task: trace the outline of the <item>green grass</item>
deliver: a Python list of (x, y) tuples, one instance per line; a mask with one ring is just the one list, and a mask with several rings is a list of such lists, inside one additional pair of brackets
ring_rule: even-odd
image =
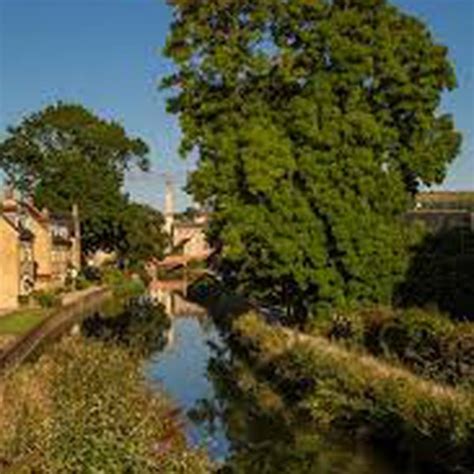
[(23, 309), (0, 317), (0, 335), (20, 335), (25, 333), (33, 328), (41, 322), (45, 317), (48, 312), (44, 309)]
[(409, 371), (367, 354), (335, 343), (323, 337), (311, 336), (281, 327), (269, 325), (255, 313), (248, 313), (233, 322), (233, 340), (242, 348), (253, 365), (273, 383), (291, 402), (293, 407), (298, 407), (315, 422), (315, 428), (332, 427), (364, 428), (366, 432), (392, 446), (409, 447), (416, 458), (434, 465), (457, 467), (463, 472), (471, 472), (467, 467), (474, 465), (474, 392), (451, 387), (426, 380)]

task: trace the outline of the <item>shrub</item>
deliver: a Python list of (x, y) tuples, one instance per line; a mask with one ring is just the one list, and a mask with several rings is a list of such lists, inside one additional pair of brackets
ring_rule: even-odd
[(470, 323), (454, 323), (443, 314), (414, 308), (410, 309), (398, 310), (380, 307), (373, 307), (342, 315), (335, 315), (328, 321), (316, 321), (312, 329), (317, 334), (355, 346), (362, 347), (375, 355), (400, 362), (418, 374), (450, 384), (474, 387), (474, 325)]
[(102, 272), (100, 268), (93, 266), (88, 265), (84, 267), (81, 271), (80, 275), (88, 281), (97, 283), (101, 281), (102, 279)]
[(24, 307), (29, 305), (30, 303), (30, 295), (19, 295), (18, 298), (18, 302), (21, 307)]
[(33, 292), (33, 296), (34, 298), (41, 308), (53, 308), (61, 306), (61, 299), (60, 295), (56, 293), (51, 291), (46, 291), (41, 290)]
[(5, 381), (0, 394), (0, 464), (9, 467), (24, 462), (27, 468), (21, 472), (40, 473), (87, 472), (170, 473), (208, 473), (207, 461), (201, 453), (187, 450), (184, 438), (171, 405), (163, 396), (149, 391), (142, 377), (139, 362), (126, 351), (99, 343), (85, 343), (79, 339), (67, 339), (60, 343), (33, 366), (21, 369)]
[[(283, 328), (270, 326), (255, 314), (249, 314), (238, 319), (233, 326), (233, 338), (244, 350), (259, 372), (267, 375), (284, 396), (291, 395), (293, 403), (308, 413), (318, 424), (354, 429), (363, 427), (374, 436), (384, 440), (395, 441), (394, 447), (401, 443), (417, 457), (421, 457), (425, 461), (465, 468), (474, 464), (474, 397), (472, 393), (461, 389), (456, 389), (423, 380), (412, 373), (353, 350), (349, 350), (322, 337), (310, 336)], [(299, 387), (298, 399), (294, 399), (294, 387)], [(385, 314), (380, 319), (384, 321)]]
[(111, 267), (104, 270), (102, 281), (112, 289), (116, 297), (121, 298), (129, 298), (143, 294), (146, 289), (144, 282), (139, 277), (135, 275), (128, 276), (116, 268)]

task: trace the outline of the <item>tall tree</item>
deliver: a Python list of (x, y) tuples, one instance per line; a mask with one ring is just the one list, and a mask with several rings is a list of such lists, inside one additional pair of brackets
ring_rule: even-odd
[(130, 266), (136, 266), (148, 261), (151, 257), (161, 258), (166, 247), (168, 238), (164, 231), (164, 219), (162, 213), (148, 205), (131, 202), (122, 210), (121, 224), (122, 238), (119, 244), (118, 249), (120, 257), (127, 260)]
[(149, 165), (147, 157), (148, 147), (141, 139), (129, 137), (120, 124), (102, 119), (80, 105), (59, 103), (25, 118), (18, 126), (9, 128), (7, 137), (0, 145), (0, 166), (5, 172), (9, 180), (25, 193), (33, 195), (38, 206), (45, 206), (54, 211), (69, 211), (73, 203), (79, 203), (82, 221), (84, 245), (86, 252), (100, 248), (110, 250), (116, 249), (123, 239), (119, 217), (129, 200), (122, 192), (125, 171), (134, 165), (145, 171)]
[(183, 132), (182, 155), (197, 150), (199, 157), (198, 169), (191, 177), (189, 188), (197, 200), (214, 210), (210, 239), (221, 246), (222, 266), (227, 277), (246, 292), (274, 302), (284, 303), (294, 315), (304, 315), (313, 303), (320, 308), (366, 302), (390, 302), (394, 286), (402, 279), (407, 266), (410, 233), (398, 218), (411, 205), (418, 186), (441, 182), (462, 141), (450, 115), (439, 114), (441, 92), (455, 87), (455, 75), (444, 46), (436, 43), (425, 25), (383, 0), (200, 0), (168, 0), (174, 9), (174, 21), (165, 51), (177, 64), (177, 71), (162, 84), (176, 92), (169, 102), (169, 110), (179, 116)]

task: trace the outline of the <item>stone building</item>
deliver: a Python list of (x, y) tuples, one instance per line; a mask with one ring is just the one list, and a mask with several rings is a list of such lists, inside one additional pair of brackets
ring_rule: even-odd
[(183, 255), (198, 257), (206, 257), (212, 252), (206, 238), (207, 218), (206, 216), (199, 216), (189, 221), (174, 222), (172, 229), (172, 236), (173, 248), (175, 249)]
[(0, 309), (15, 308), (21, 296), (26, 296), (34, 290), (49, 290), (62, 286), (73, 268), (80, 269), (81, 257), (79, 216), (76, 206), (70, 215), (64, 216), (51, 215), (46, 209), (39, 211), (31, 200), (22, 200), (16, 197), (11, 190), (7, 190), (1, 204), (0, 219)]
[(0, 213), (0, 310), (13, 309), (17, 307), (21, 296), (27, 296), (32, 290), (34, 286), (34, 249), (33, 244), (34, 238), (33, 234), (16, 223), (2, 213)]
[(172, 182), (169, 179), (166, 184), (165, 205), (164, 211), (165, 221), (165, 226), (164, 230), (170, 235), (171, 245), (170, 251), (181, 255), (199, 259), (207, 256), (211, 253), (211, 249), (207, 241), (206, 235), (206, 231), (208, 224), (208, 213), (197, 211), (193, 215), (186, 218), (177, 219), (174, 210), (174, 202)]
[(417, 195), (415, 209), (407, 214), (408, 220), (416, 220), (424, 222), (427, 227), (431, 232), (436, 233), (444, 232), (454, 229), (463, 229), (474, 234), (474, 192), (464, 191), (441, 191), (433, 192), (422, 192)]

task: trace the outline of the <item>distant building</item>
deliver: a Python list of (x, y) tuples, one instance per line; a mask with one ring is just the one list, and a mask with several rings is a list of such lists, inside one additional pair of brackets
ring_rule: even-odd
[(165, 231), (170, 235), (171, 241), (171, 249), (172, 253), (190, 257), (202, 258), (207, 256), (211, 253), (211, 249), (207, 241), (206, 234), (209, 215), (204, 212), (196, 211), (193, 215), (183, 219), (177, 219), (174, 210), (174, 203), (173, 190), (171, 182), (167, 180), (166, 188), (164, 216), (165, 214)]
[(420, 192), (416, 198), (416, 207), (417, 209), (455, 210), (474, 211), (474, 192), (470, 191), (427, 191), (425, 192)]
[(53, 215), (46, 209), (39, 211), (31, 200), (24, 200), (16, 198), (12, 190), (8, 188), (0, 205), (0, 278), (0, 309), (15, 308), (21, 296), (26, 296), (34, 290), (47, 290), (62, 286), (73, 268), (79, 271), (81, 264), (81, 241), (78, 209), (75, 205), (70, 215)]
[(474, 232), (474, 192), (466, 192), (438, 191), (436, 192), (422, 192), (417, 195), (415, 209), (407, 214), (408, 220), (416, 220), (424, 222), (429, 229), (433, 232), (439, 232), (457, 228), (465, 229), (467, 231)]
[(204, 214), (198, 214), (193, 220), (187, 221), (182, 221), (174, 222), (172, 228), (172, 241), (174, 250), (183, 255), (200, 257), (210, 255), (211, 249), (207, 241), (206, 233), (208, 222), (208, 216)]

